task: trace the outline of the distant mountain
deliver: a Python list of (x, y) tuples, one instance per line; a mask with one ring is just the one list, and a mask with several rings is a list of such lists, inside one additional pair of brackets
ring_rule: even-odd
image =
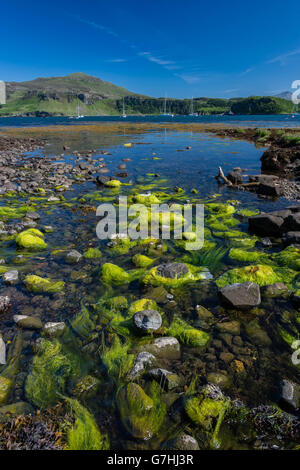
[(118, 111), (116, 107), (116, 101), (128, 96), (141, 96), (116, 85), (82, 73), (74, 73), (70, 75), (61, 77), (39, 78), (31, 81), (21, 82), (6, 82), (7, 98), (7, 105), (0, 107), (0, 114), (36, 114), (43, 113), (69, 115), (76, 114), (76, 110), (78, 105), (80, 106), (80, 113), (87, 115), (99, 115), (116, 114)]
[(283, 92), (279, 93), (281, 94), (274, 95), (275, 97), (280, 98), (281, 98), (291, 101), (292, 93), (293, 92), (287, 91)]

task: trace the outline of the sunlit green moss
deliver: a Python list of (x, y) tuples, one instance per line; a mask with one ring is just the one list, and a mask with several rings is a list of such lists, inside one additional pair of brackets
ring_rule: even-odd
[(83, 253), (83, 256), (88, 259), (99, 258), (102, 256), (101, 251), (97, 248), (89, 248), (88, 250)]
[(137, 312), (150, 309), (157, 310), (158, 307), (155, 301), (151, 299), (143, 298), (132, 303), (129, 308), (128, 313), (130, 317), (134, 315)]
[(36, 293), (53, 293), (60, 292), (64, 290), (65, 283), (62, 281), (53, 281), (53, 280), (34, 275), (27, 275), (24, 280), (24, 284), (25, 284), (28, 291)]
[(139, 270), (131, 270), (130, 272), (126, 272), (123, 268), (111, 263), (105, 263), (102, 267), (102, 279), (104, 283), (111, 285), (120, 285), (129, 283), (138, 278), (139, 274)]
[(258, 265), (252, 265), (240, 268), (237, 268), (227, 271), (216, 280), (218, 287), (223, 287), (230, 284), (248, 282), (255, 282), (260, 286), (264, 286), (269, 284), (273, 284), (277, 282), (284, 282), (288, 285), (296, 274), (296, 272), (290, 270), (277, 268), (266, 265), (256, 264)]
[(288, 268), (292, 269), (296, 271), (300, 271), (300, 249), (292, 246), (289, 246), (280, 252), (272, 255), (272, 259), (273, 259), (275, 263), (279, 264), (280, 266), (284, 266)]
[(126, 340), (123, 344), (119, 337), (115, 335), (112, 343), (109, 347), (105, 347), (101, 355), (102, 361), (106, 368), (108, 376), (116, 383), (119, 383), (127, 374), (132, 367), (134, 359), (134, 355), (128, 353), (131, 346), (130, 342)]
[(177, 317), (172, 322), (167, 330), (167, 335), (176, 337), (182, 344), (193, 347), (206, 347), (210, 340), (210, 335), (206, 332), (194, 328), (187, 323), (181, 319)]
[(38, 230), (33, 228), (32, 228), (30, 229), (29, 229), (19, 233), (16, 238), (16, 242), (19, 247), (34, 250), (39, 250), (44, 249), (48, 246), (44, 240), (44, 234)]
[(200, 268), (190, 265), (186, 264), (188, 268), (188, 272), (182, 276), (178, 278), (174, 278), (174, 279), (161, 276), (157, 272), (157, 267), (154, 267), (144, 274), (141, 282), (146, 285), (158, 286), (162, 285), (164, 286), (176, 288), (188, 282), (191, 282), (199, 280), (203, 280), (207, 278), (207, 272), (205, 272), (205, 268)]
[(13, 385), (13, 383), (11, 379), (4, 377), (0, 375), (0, 406), (5, 405), (7, 402), (11, 393)]
[(154, 260), (144, 255), (140, 254), (133, 255), (132, 262), (136, 267), (145, 268), (153, 264)]
[(205, 208), (210, 212), (220, 217), (224, 217), (232, 215), (235, 211), (235, 209), (231, 204), (217, 203), (209, 203), (205, 205)]
[(256, 251), (246, 251), (242, 249), (238, 248), (231, 248), (229, 252), (229, 258), (233, 260), (245, 262), (267, 261), (268, 257), (267, 253)]

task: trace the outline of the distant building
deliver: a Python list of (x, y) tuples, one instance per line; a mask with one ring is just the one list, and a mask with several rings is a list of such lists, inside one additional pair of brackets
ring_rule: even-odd
[(6, 86), (4, 81), (0, 81), (0, 105), (6, 104)]

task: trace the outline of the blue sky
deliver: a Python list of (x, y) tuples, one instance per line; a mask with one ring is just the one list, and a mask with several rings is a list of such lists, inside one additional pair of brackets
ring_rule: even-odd
[(275, 94), (290, 89), (292, 80), (300, 79), (300, 44), (299, 23), (300, 1), (253, 1), (151, 0), (60, 0), (43, 1), (27, 0), (11, 0), (1, 4), (0, 51), (0, 79), (8, 81), (30, 80), (39, 76), (56, 76), (81, 71), (101, 78), (134, 91), (152, 96), (187, 97), (207, 96), (222, 97)]

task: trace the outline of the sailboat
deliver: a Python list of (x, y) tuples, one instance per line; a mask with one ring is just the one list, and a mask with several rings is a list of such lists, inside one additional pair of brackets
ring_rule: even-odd
[(122, 117), (124, 118), (128, 117), (127, 116), (125, 112), (125, 107), (124, 96), (123, 99), (123, 108)]
[(164, 103), (163, 114), (162, 112), (161, 116), (169, 116), (174, 117), (174, 114), (168, 113), (167, 112), (167, 99), (166, 94), (164, 99)]
[(193, 97), (192, 97), (190, 105), (190, 111), (189, 116), (198, 116), (198, 113), (195, 113), (194, 110), (193, 101)]
[(78, 103), (77, 108), (77, 115), (76, 119), (79, 119), (84, 117), (84, 115), (81, 115), (80, 112), (80, 106)]

